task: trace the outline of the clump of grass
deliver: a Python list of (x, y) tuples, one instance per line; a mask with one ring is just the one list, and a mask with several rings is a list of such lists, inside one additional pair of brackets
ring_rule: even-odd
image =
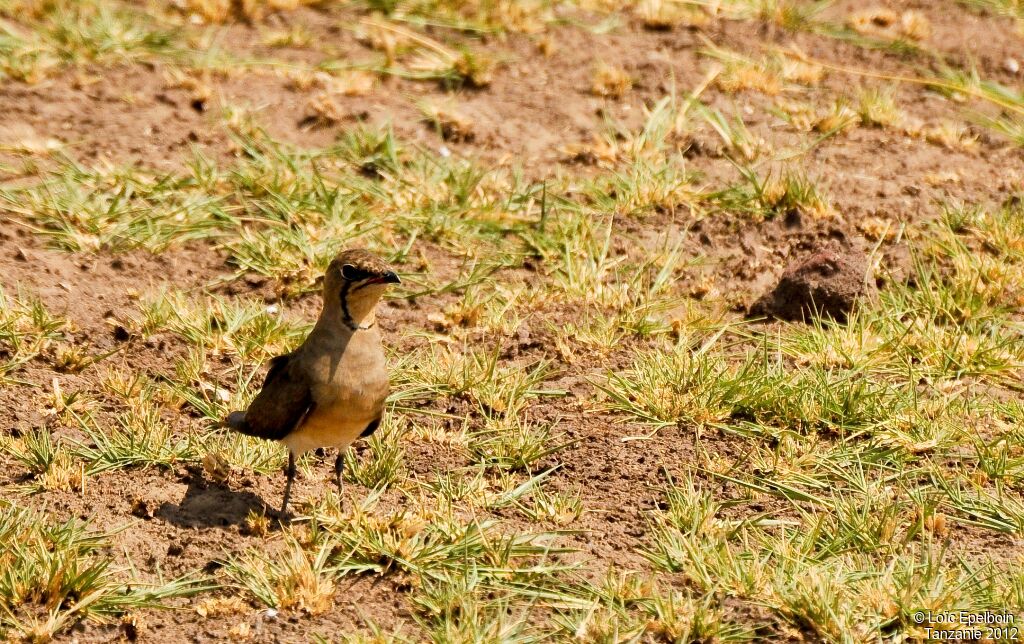
[(293, 11), (304, 5), (316, 4), (316, 0), (185, 0), (180, 3), (176, 3), (175, 8), (183, 13), (194, 21), (200, 21), (206, 23), (221, 24), (236, 20), (257, 23), (266, 19), (271, 13)]
[(504, 421), (492, 423), (478, 432), (470, 433), (467, 437), (467, 447), (474, 460), (484, 465), (510, 471), (532, 471), (535, 465), (566, 447), (565, 443), (559, 443), (559, 437), (551, 425), (538, 425), (527, 420), (516, 417), (506, 417)]
[(710, 45), (707, 49), (701, 50), (701, 54), (711, 58), (720, 64), (713, 70), (715, 84), (725, 92), (736, 93), (750, 90), (771, 96), (777, 95), (787, 88), (787, 84), (796, 84), (804, 86), (817, 86), (825, 76), (825, 69), (819, 64), (808, 59), (798, 50), (783, 52), (758, 59), (751, 58), (741, 53)]
[(624, 69), (605, 63), (599, 63), (593, 70), (591, 82), (591, 93), (600, 97), (619, 99), (623, 98), (632, 88), (632, 79)]
[(379, 12), (396, 21), (408, 22), (414, 24), (426, 21), (432, 24), (444, 25), (454, 29), (477, 33), (494, 33), (515, 32), (536, 33), (544, 30), (547, 24), (556, 18), (550, 3), (539, 0), (529, 0), (518, 2), (465, 2), (457, 0), (444, 0), (424, 2), (401, 2), (397, 0), (362, 0), (369, 10)]
[(0, 77), (31, 83), (40, 82), (63, 66), (84, 64), (89, 62), (110, 63), (173, 55), (173, 32), (153, 26), (160, 23), (142, 8), (107, 0), (89, 0), (83, 1), (61, 0), (43, 3), (13, 0), (0, 7), (0, 15), (7, 19), (0, 27)]
[(0, 383), (14, 383), (18, 381), (10, 376), (37, 357), (48, 352), (55, 342), (63, 338), (63, 331), (68, 321), (51, 313), (39, 298), (24, 294), (12, 299), (0, 288)]
[(384, 488), (405, 479), (407, 475), (405, 464), (405, 449), (402, 441), (405, 433), (386, 421), (384, 425), (366, 441), (368, 449), (363, 458), (357, 458), (352, 449), (345, 454), (346, 464), (345, 471), (347, 478), (370, 489)]
[(624, 374), (610, 374), (606, 383), (597, 385), (609, 396), (609, 408), (627, 412), (648, 422), (665, 425), (680, 422), (688, 422), (699, 426), (724, 420), (730, 416), (728, 401), (730, 385), (728, 364), (705, 353), (694, 354), (687, 351), (652, 354), (637, 362), (632, 370)]
[(457, 110), (436, 104), (424, 103), (420, 108), (426, 122), (432, 126), (443, 140), (459, 143), (473, 141), (476, 135), (473, 121)]
[(40, 183), (17, 189), (0, 189), (0, 201), (6, 209), (40, 227), (56, 247), (71, 251), (123, 251), (140, 247), (155, 251), (165, 250), (172, 242), (211, 236), (217, 227), (229, 220), (218, 207), (218, 200), (193, 192), (188, 181), (179, 177), (159, 176), (128, 167), (115, 171), (87, 169), (69, 162), (55, 169)]
[(898, 125), (903, 120), (903, 115), (895, 99), (895, 91), (892, 87), (884, 89), (874, 88), (864, 89), (859, 93), (857, 111), (861, 124), (870, 127), (890, 127)]
[(511, 592), (496, 593), (477, 575), (471, 572), (442, 582), (428, 579), (413, 599), (417, 610), (415, 619), (427, 633), (431, 642), (518, 640), (527, 640), (538, 637), (529, 621), (530, 607), (517, 608)]
[(570, 525), (576, 522), (583, 514), (585, 510), (582, 491), (578, 490), (574, 492), (549, 492), (538, 486), (533, 492), (529, 501), (517, 503), (523, 513), (533, 521), (544, 522), (549, 522), (559, 526)]
[(863, 35), (890, 40), (905, 38), (915, 42), (925, 40), (929, 37), (931, 30), (930, 22), (920, 11), (910, 10), (899, 13), (882, 7), (874, 7), (856, 11), (848, 17), (847, 24), (857, 32)]
[(767, 145), (765, 141), (750, 131), (742, 118), (737, 115), (731, 118), (716, 109), (705, 107), (702, 103), (695, 106), (697, 112), (720, 137), (725, 147), (725, 155), (743, 161), (752, 161), (766, 151)]
[(612, 568), (601, 583), (584, 585), (574, 589), (572, 610), (566, 611), (557, 619), (562, 631), (560, 635), (588, 642), (598, 642), (623, 638), (665, 641), (697, 641), (746, 642), (755, 640), (755, 630), (748, 625), (737, 623), (725, 617), (723, 607), (713, 593), (697, 593), (669, 588), (654, 575), (639, 573), (618, 573)]
[(366, 498), (360, 505), (341, 515), (320, 515), (320, 526), (335, 545), (333, 566), (341, 573), (413, 574), (423, 580), (450, 580), (469, 567), (484, 579), (515, 578), (525, 579), (536, 573), (550, 574), (564, 569), (561, 565), (544, 562), (545, 557), (564, 550), (552, 544), (553, 535), (537, 534), (500, 534), (494, 521), (463, 523), (442, 508), (435, 509), (425, 499), (415, 507), (388, 513), (377, 510), (379, 495), (379, 491)]
[(972, 131), (970, 127), (962, 123), (948, 119), (942, 119), (937, 122), (918, 127), (911, 127), (906, 130), (909, 135), (919, 137), (930, 143), (949, 149), (957, 149), (970, 148), (976, 144), (977, 137)]
[(716, 79), (716, 85), (724, 91), (730, 93), (736, 93), (749, 90), (756, 91), (768, 95), (775, 95), (780, 93), (782, 89), (781, 75), (777, 71), (745, 58), (730, 57), (726, 61), (726, 65)]
[(278, 544), (279, 552), (276, 557), (268, 557), (264, 550), (251, 550), (239, 556), (228, 559), (223, 568), (225, 574), (239, 584), (266, 606), (279, 609), (292, 609), (310, 615), (320, 615), (333, 607), (337, 572), (329, 565), (333, 545), (329, 540), (319, 544), (304, 545), (295, 535), (286, 534), (283, 542)]
[(222, 297), (210, 296), (201, 298), (178, 291), (157, 291), (140, 297), (140, 312), (128, 321), (130, 326), (144, 336), (158, 331), (172, 333), (194, 348), (201, 348), (212, 357), (231, 356), (246, 361), (262, 361), (290, 350), (308, 333), (308, 324), (289, 319), (278, 307), (255, 301), (233, 301)]
[(467, 87), (473, 89), (481, 89), (490, 85), (497, 66), (497, 61), (485, 53), (462, 46), (452, 49), (431, 38), (391, 23), (376, 21), (371, 21), (364, 24), (383, 36), (381, 43), (387, 54), (389, 64), (396, 58), (395, 39), (402, 39), (414, 52), (411, 58), (406, 64), (407, 71), (392, 69), (384, 70), (418, 79), (439, 81), (447, 88)]
[(88, 437), (89, 442), (78, 445), (75, 454), (89, 463), (89, 472), (93, 473), (118, 468), (159, 466), (172, 468), (177, 462), (199, 460), (199, 451), (195, 436), (178, 436), (163, 418), (159, 387), (149, 381), (138, 389), (138, 397), (124, 400), (125, 410), (117, 415), (109, 425), (89, 410), (80, 413), (68, 410), (81, 431)]
[(85, 475), (85, 469), (83, 464), (75, 462), (70, 451), (62, 444), (54, 443), (47, 429), (36, 429), (20, 437), (7, 448), (12, 457), (25, 468), (39, 490), (51, 491), (70, 491), (83, 488)]
[(803, 31), (812, 30), (815, 25), (814, 17), (825, 8), (823, 4), (797, 2), (793, 0), (732, 0), (726, 4), (731, 7), (732, 11), (738, 11), (744, 15), (777, 25), (789, 31)]
[(1015, 0), (960, 0), (959, 4), (975, 8), (976, 10), (987, 11), (1000, 15), (1016, 19), (1019, 21), (1024, 21), (1024, 8)]
[(669, 30), (682, 27), (700, 27), (706, 25), (710, 20), (710, 16), (699, 7), (669, 0), (642, 0), (634, 10), (646, 28), (653, 30)]
[(984, 127), (1007, 139), (1011, 142), (1020, 147), (1024, 147), (1024, 119), (1017, 117), (1003, 115), (994, 118), (985, 116), (979, 116), (975, 118), (975, 122)]
[(50, 523), (29, 511), (5, 503), (0, 509), (0, 564), (5, 572), (0, 577), (0, 629), (8, 635), (31, 641), (47, 641), (82, 620), (106, 622), (132, 611), (150, 607), (160, 607), (167, 600), (190, 596), (208, 588), (204, 585), (184, 578), (154, 586), (134, 581), (129, 585), (122, 582), (104, 552), (109, 545), (109, 536), (89, 530), (87, 525), (74, 520), (64, 523)]
[(846, 100), (840, 99), (833, 102), (830, 108), (821, 113), (815, 115), (811, 128), (815, 131), (826, 134), (830, 134), (842, 132), (855, 126), (858, 120), (858, 114), (848, 105)]
[(434, 399), (444, 396), (460, 397), (473, 403), (484, 417), (489, 419), (516, 418), (532, 399), (545, 395), (556, 395), (561, 392), (544, 390), (539, 386), (552, 372), (550, 363), (546, 361), (521, 366), (503, 365), (500, 358), (502, 346), (498, 345), (489, 352), (441, 350), (434, 349), (417, 354), (409, 368), (398, 370), (398, 380), (405, 390), (402, 401), (407, 404), (415, 400)]
[(778, 178), (770, 178), (761, 184), (759, 199), (762, 205), (773, 212), (782, 213), (788, 213), (792, 211), (807, 213), (816, 218), (828, 218), (834, 215), (834, 210), (816, 182), (805, 174), (791, 170)]
[(806, 86), (817, 86), (825, 76), (826, 72), (822, 66), (814, 62), (804, 59), (802, 56), (792, 55), (781, 57), (780, 63), (782, 76), (786, 81)]
[(767, 174), (763, 178), (749, 167), (739, 166), (742, 181), (733, 187), (703, 195), (704, 200), (722, 209), (745, 213), (756, 218), (762, 218), (795, 213), (799, 215), (806, 214), (818, 219), (825, 219), (834, 216), (834, 211), (828, 199), (815, 181), (799, 170), (791, 169), (778, 177)]

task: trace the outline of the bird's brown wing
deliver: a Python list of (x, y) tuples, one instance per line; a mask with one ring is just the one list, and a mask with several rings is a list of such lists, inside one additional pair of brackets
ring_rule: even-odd
[(280, 440), (296, 429), (315, 406), (309, 382), (304, 373), (297, 365), (294, 354), (286, 354), (272, 359), (262, 389), (245, 413), (244, 427), (243, 432), (249, 435), (272, 440)]

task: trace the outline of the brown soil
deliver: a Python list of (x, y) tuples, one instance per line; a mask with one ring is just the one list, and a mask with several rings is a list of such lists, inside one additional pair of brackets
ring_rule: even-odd
[[(704, 32), (682, 29), (657, 33), (630, 22), (605, 35), (570, 26), (551, 27), (546, 35), (557, 47), (550, 57), (538, 52), (538, 36), (512, 35), (487, 43), (492, 56), (504, 61), (489, 88), (455, 92), (460, 111), (473, 121), (474, 136), (445, 141), (422, 120), (416, 101), (452, 97), (435, 84), (389, 77), (367, 96), (337, 99), (343, 115), (337, 123), (311, 127), (307, 92), (292, 89), (286, 79), (266, 72), (209, 78), (211, 97), (198, 109), (189, 91), (169, 85), (164, 68), (139, 65), (69, 71), (35, 86), (7, 82), (0, 90), (1, 138), (61, 141), (84, 164), (107, 161), (173, 170), (187, 161), (193, 145), (215, 159), (229, 160), (238, 152), (215, 115), (226, 105), (252, 105), (272, 135), (300, 146), (322, 146), (358, 122), (391, 123), (399, 137), (436, 149), (445, 144), (456, 155), (521, 166), (530, 178), (591, 169), (563, 164), (567, 144), (590, 141), (608, 114), (635, 128), (643, 122), (643, 108), (674, 88), (682, 93), (697, 85), (707, 68), (702, 38), (758, 57), (764, 48), (796, 46), (813, 58), (876, 72), (903, 72), (907, 62), (894, 54), (868, 50), (827, 37), (738, 22), (716, 21)], [(715, 215), (694, 223), (686, 213), (661, 212), (640, 220), (618, 219), (616, 232), (639, 248), (668, 229), (684, 237), (693, 283), (709, 280), (717, 294), (731, 293), (735, 311), (742, 311), (773, 285), (791, 259), (835, 241), (870, 248), (857, 223), (870, 216), (898, 226), (936, 215), (935, 200), (997, 201), (1021, 185), (1022, 151), (982, 133), (974, 147), (951, 149), (887, 130), (859, 128), (805, 152), (804, 163), (826, 186), (839, 216), (829, 220), (779, 218), (762, 222)], [(661, 503), (658, 487), (689, 470), (698, 449), (740, 463), (742, 446), (728, 435), (696, 435), (689, 426), (659, 430), (594, 410), (588, 375), (627, 367), (643, 340), (631, 340), (610, 354), (567, 364), (552, 347), (545, 322), (559, 324), (566, 311), (551, 310), (531, 321), (510, 350), (521, 365), (543, 358), (556, 361), (560, 370), (545, 386), (569, 393), (533, 405), (533, 419), (557, 419), (571, 446), (550, 461), (562, 465), (551, 478), (552, 490), (582, 490), (588, 512), (565, 539), (588, 577), (600, 578), (611, 564), (623, 570), (650, 568), (636, 551), (646, 538), (649, 512)], [(7, 293), (36, 293), (50, 309), (74, 319), (74, 340), (98, 354), (120, 347), (110, 358), (78, 374), (56, 373), (45, 359), (32, 362), (16, 375), (33, 386), (0, 389), (0, 431), (16, 434), (41, 425), (74, 436), (48, 409), (55, 378), (65, 392), (97, 392), (97, 381), (110, 366), (168, 374), (186, 348), (172, 336), (141, 341), (116, 334), (119, 315), (138, 306), (134, 295), (151, 287), (203, 288), (231, 272), (220, 249), (203, 243), (175, 247), (157, 256), (138, 251), (120, 255), (62, 253), (0, 211), (0, 284)], [(126, 556), (143, 574), (168, 578), (209, 567), (214, 559), (264, 543), (240, 529), (247, 512), (277, 504), (284, 476), (245, 475), (222, 484), (209, 481), (200, 468), (177, 468), (116, 471), (92, 477), (86, 495), (52, 492), (17, 499), (61, 517), (89, 517), (96, 528), (116, 530), (114, 553)], [(361, 628), (366, 615), (388, 630), (404, 624), (407, 634), (416, 632), (401, 588), (393, 580), (359, 576), (337, 590), (335, 611), (311, 619), (286, 612), (271, 620), (262, 610), (232, 618), (251, 622), (259, 641), (307, 641), (313, 632), (328, 636)], [(1002, 82), (1021, 82), (1004, 71), (1001, 61), (1019, 49), (1020, 39), (1000, 17), (964, 15), (938, 4), (923, 7), (932, 23), (932, 41), (951, 61), (968, 58)], [(181, 611), (145, 611), (144, 640), (201, 641), (228, 637), (231, 620), (202, 620), (185, 601)], [(360, 61), (373, 53), (339, 25), (357, 12), (301, 10), (273, 18), (281, 25), (302, 24), (342, 58)], [(424, 314), (444, 304), (444, 296), (389, 302), (380, 320), (394, 351), (401, 352), (423, 340), (398, 340), (398, 330), (425, 325)], [(634, 89), (621, 101), (598, 98), (588, 93), (595, 54), (624, 68), (634, 78)], [(407, 467), (419, 478), (467, 464), (452, 449), (426, 443), (410, 444)], [(710, 133), (691, 147), (691, 166), (713, 184), (737, 176), (719, 151), (720, 142)], [(903, 85), (900, 104), (915, 118), (958, 117), (949, 102), (918, 86)], [(959, 525), (949, 537), (978, 553), (1021, 546), (1013, 540)], [(755, 109), (747, 126), (779, 150), (796, 143), (796, 137)], [(724, 111), (770, 105), (774, 99), (749, 91), (736, 96), (710, 91), (704, 98)], [(229, 26), (222, 45), (240, 54), (263, 54), (252, 26)], [(743, 604), (732, 608), (777, 637), (803, 638), (770, 614)], [(329, 465), (326, 459), (296, 485), (296, 498), (318, 497), (327, 488)], [(119, 626), (81, 624), (65, 637), (81, 643), (119, 638)], [(882, 243), (883, 272), (905, 269), (905, 253), (895, 241)], [(859, 79), (831, 72), (819, 91), (840, 94)], [(296, 315), (312, 317), (320, 304), (314, 296), (284, 303)], [(741, 491), (709, 478), (701, 483), (719, 499), (737, 498)], [(203, 431), (196, 419), (184, 416), (168, 420), (180, 432)], [(216, 288), (229, 295), (255, 292), (245, 281)], [(287, 50), (293, 60), (318, 61), (320, 52)], [(16, 468), (4, 466), (0, 484), (17, 483)], [(351, 503), (367, 491), (348, 485), (345, 498)], [(858, 2), (835, 4), (829, 11), (841, 16)], [(759, 511), (793, 512), (783, 504)], [(0, 185), (24, 179), (6, 176)], [(385, 503), (407, 503), (396, 495)], [(466, 37), (445, 33), (450, 42)]]

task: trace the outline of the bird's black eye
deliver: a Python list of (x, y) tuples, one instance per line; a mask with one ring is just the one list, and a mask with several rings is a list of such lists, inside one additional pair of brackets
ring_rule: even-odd
[(346, 264), (341, 267), (341, 274), (344, 279), (348, 281), (357, 281), (366, 278), (366, 272), (350, 264)]

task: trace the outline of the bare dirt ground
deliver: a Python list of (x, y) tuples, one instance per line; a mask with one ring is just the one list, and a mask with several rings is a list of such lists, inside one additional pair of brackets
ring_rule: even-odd
[[(687, 413), (665, 423), (622, 411), (609, 396), (608, 374), (637, 374), (636, 360), (676, 342), (695, 351), (719, 329), (741, 327), (730, 348), (788, 334), (801, 322), (747, 322), (745, 313), (794, 260), (824, 247), (871, 257), (873, 292), (919, 283), (913, 258), (927, 255), (934, 223), (951, 203), (998, 208), (1022, 193), (1022, 143), (981, 124), (981, 118), (1014, 112), (977, 94), (938, 87), (945, 69), (967, 70), (1017, 93), (1005, 102), (1019, 106), (1024, 50), (1020, 19), (945, 1), (882, 4), (897, 15), (910, 10), (928, 29), (909, 50), (857, 39), (858, 31), (794, 26), (768, 9), (718, 13), (695, 5), (700, 20), (655, 29), (637, 7), (554, 7), (536, 29), (496, 28), (489, 34), (386, 18), (362, 3), (331, 3), (206, 22), (160, 4), (149, 9), (168, 20), (179, 18), (174, 37), (195, 57), (98, 58), (60, 64), (40, 78), (0, 80), (0, 185), (11, 197), (0, 203), (0, 283), (8, 303), (33, 298), (68, 323), (30, 359), (5, 373), (0, 396), (0, 499), (56, 522), (77, 518), (109, 536), (101, 554), (129, 585), (187, 577), (204, 580), (208, 588), (151, 606), (69, 621), (52, 635), (66, 641), (342, 640), (348, 638), (453, 641), (516, 639), (523, 632), (464, 628), (482, 616), (454, 609), (441, 620), (419, 600), (434, 578), (410, 567), (333, 575), (327, 610), (286, 604), (280, 583), (276, 610), (224, 571), (225, 562), (252, 549), (276, 558), (285, 537), (315, 524), (329, 486), (330, 455), (313, 455), (301, 473), (295, 495), (310, 504), (292, 526), (253, 529), (251, 516), (273, 512), (284, 483), (275, 451), (264, 473), (232, 461), (228, 477), (217, 477), (203, 464), (213, 420), (172, 393), (154, 393), (156, 421), (171, 441), (193, 437), (201, 447), (189, 456), (102, 469), (50, 489), (14, 455), (26, 436), (43, 429), (60, 446), (93, 445), (68, 394), (87, 399), (95, 428), (115, 427), (136, 391), (119, 398), (105, 383), (115, 372), (173, 386), (198, 345), (170, 326), (142, 329), (139, 310), (149, 295), (171, 289), (193, 303), (207, 297), (274, 307), (293, 325), (311, 324), (321, 304), (308, 279), (296, 293), (284, 278), (239, 266), (237, 244), (249, 222), (226, 232), (166, 242), (69, 248), (65, 230), (37, 214), (49, 206), (72, 223), (81, 213), (17, 192), (68, 172), (67, 160), (110, 178), (82, 184), (87, 192), (115, 191), (118, 168), (140, 168), (153, 176), (188, 175), (198, 153), (225, 172), (249, 159), (238, 133), (254, 122), (266, 138), (295, 151), (329, 148), (356, 130), (389, 128), (406, 149), (444, 163), (469, 160), (488, 173), (517, 172), (523, 184), (552, 185), (551, 197), (612, 219), (607, 255), (619, 259), (596, 284), (672, 245), (679, 259), (669, 272), (670, 303), (650, 310), (664, 330), (649, 334), (615, 316), (627, 307), (569, 291), (535, 297), (558, 280), (562, 251), (544, 254), (523, 246), (514, 218), (485, 242), (409, 234), (408, 227), (354, 241), (390, 256), (411, 285), (383, 304), (379, 318), (396, 372), (417, 373), (414, 364), (453, 347), (493, 354), (508, 374), (548, 365), (530, 398), (524, 417), (536, 426), (551, 425), (561, 449), (508, 476), (484, 467), (487, 488), (501, 492), (557, 465), (542, 483), (545, 494), (577, 500), (583, 511), (566, 520), (535, 518), (516, 505), (466, 504), (455, 513), (465, 520), (496, 520), (501, 534), (549, 531), (562, 552), (540, 559), (573, 568), (564, 578), (600, 587), (611, 570), (650, 579), (689, 598), (680, 613), (694, 614), (694, 597), (711, 598), (718, 630), (674, 630), (654, 600), (622, 603), (622, 615), (599, 623), (583, 616), (606, 610), (597, 593), (581, 604), (542, 599), (505, 611), (543, 637), (605, 641), (715, 641), (732, 639), (731, 623), (749, 640), (818, 641), (919, 637), (906, 615), (922, 598), (893, 589), (899, 609), (873, 621), (828, 617), (752, 580), (747, 591), (712, 586), (684, 564), (672, 571), (647, 558), (670, 486), (693, 476), (723, 523), (807, 521), (805, 502), (736, 483), (766, 481), (865, 430), (794, 424), (739, 412), (698, 423)], [(483, 428), (502, 412), (481, 403), (488, 394), (454, 388), (395, 406), (403, 468), (399, 481), (384, 486), (375, 513), (419, 512), (437, 502), (422, 486), (448, 473), (469, 480), (479, 471), (459, 432)], [(652, 157), (676, 158), (688, 187), (629, 200), (621, 192), (644, 181), (621, 159), (659, 101), (670, 95), (682, 102), (699, 87), (702, 109), (741, 120), (756, 155), (697, 116)], [(1024, 557), (1019, 524), (1003, 509), (1006, 530), (907, 493), (905, 552), (941, 541), (953, 560), (1012, 562)], [(409, 63), (409, 33), (453, 51), (485, 52), (494, 65), (482, 87), (378, 72), (386, 50), (366, 24), (393, 24), (400, 65)], [(743, 184), (745, 166), (782, 175), (794, 167), (827, 198), (756, 212), (708, 195)], [(809, 83), (752, 75), (748, 86), (728, 86), (735, 65), (708, 53), (715, 48), (758, 61), (776, 56), (811, 67)], [(972, 366), (934, 378), (1012, 407), (1017, 358), (996, 378)], [(956, 456), (972, 442), (958, 433), (950, 446), (906, 449), (906, 481), (934, 481), (934, 471), (960, 471)], [(205, 345), (203, 372), (212, 386), (238, 393), (233, 369), (242, 365), (256, 373), (265, 356), (210, 348)], [(858, 114), (857, 89), (887, 87), (900, 120), (873, 126)], [(837, 103), (851, 105), (851, 126), (799, 126), (783, 117), (799, 101), (826, 113)], [(312, 77), (346, 66), (374, 67), (368, 88), (326, 93)], [(31, 608), (8, 598), (5, 605), (19, 618), (0, 629), (14, 639), (54, 606)], [(597, 96), (594, 70), (605, 63), (630, 79), (622, 95)], [(837, 1), (813, 16), (814, 25), (846, 25), (862, 3)], [(507, 299), (506, 313), (466, 317), (468, 292), (489, 303), (492, 291)], [(479, 283), (458, 287), (477, 261), (513, 259)], [(431, 123), (423, 117), (423, 103), (451, 106), (463, 123)], [(0, 12), (0, 24), (22, 34), (36, 28), (31, 16)], [(853, 581), (835, 594), (834, 610), (865, 601)], [(761, 476), (750, 454), (774, 450), (779, 468)], [(343, 494), (347, 508), (357, 507), (372, 491), (351, 481)], [(180, 186), (181, 192), (217, 194), (230, 178)], [(620, 325), (605, 345), (591, 339), (598, 317)], [(1005, 473), (998, 493), (1020, 499), (1019, 474)], [(369, 206), (368, 221), (387, 226), (393, 210)], [(1020, 592), (1020, 570), (992, 583)], [(474, 593), (484, 605), (507, 592), (496, 587)], [(747, 421), (778, 427), (778, 433), (752, 434)], [(298, 42), (268, 45), (271, 35), (296, 33)], [(937, 506), (950, 521), (939, 529), (930, 517)], [(398, 376), (397, 392), (412, 390), (413, 376)], [(896, 547), (872, 565), (902, 561)], [(955, 607), (930, 590), (935, 610)], [(359, 447), (357, 459), (373, 459), (378, 448)], [(248, 208), (242, 198), (226, 208), (232, 216)], [(0, 360), (21, 350), (5, 339)], [(74, 451), (74, 462), (91, 468), (89, 457)], [(996, 601), (1013, 610), (1010, 589)], [(980, 403), (974, 419), (995, 417)], [(327, 252), (318, 245), (310, 274)], [(600, 200), (588, 185), (609, 186)], [(68, 358), (73, 347), (94, 361)], [(1011, 304), (1006, 324), (1021, 320)], [(1006, 458), (1021, 458), (1012, 441)]]

